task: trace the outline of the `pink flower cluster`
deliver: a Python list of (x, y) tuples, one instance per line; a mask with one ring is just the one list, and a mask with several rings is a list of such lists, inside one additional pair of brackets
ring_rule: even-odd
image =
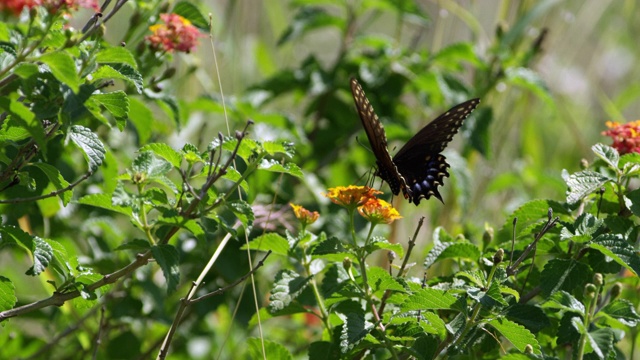
[(634, 152), (636, 153), (640, 153), (640, 120), (624, 124), (622, 124), (617, 122), (607, 121), (606, 126), (610, 129), (602, 132), (603, 135), (611, 137), (613, 141), (612, 147), (616, 149), (621, 154), (625, 154)]
[(96, 11), (100, 11), (99, 5), (97, 0), (0, 0), (0, 10), (2, 11), (7, 10), (17, 15), (21, 13), (24, 8), (31, 9), (38, 6), (43, 6), (53, 12), (54, 12), (60, 9), (69, 10), (75, 10), (79, 7), (88, 8)]
[(160, 14), (160, 17), (164, 24), (151, 25), (149, 29), (154, 33), (146, 37), (152, 48), (162, 49), (168, 52), (178, 51), (188, 53), (196, 47), (198, 42), (198, 38), (203, 36), (196, 27), (192, 25), (190, 21), (177, 14)]

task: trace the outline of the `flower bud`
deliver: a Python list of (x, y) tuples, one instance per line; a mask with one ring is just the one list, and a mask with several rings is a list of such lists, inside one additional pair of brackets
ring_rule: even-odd
[(487, 225), (485, 225), (485, 230), (483, 234), (482, 239), (484, 247), (487, 247), (492, 241), (494, 237), (494, 229), (491, 227)]
[(622, 290), (622, 285), (620, 282), (616, 282), (612, 287), (610, 291), (611, 301), (617, 299), (620, 294)]
[(588, 168), (589, 167), (589, 163), (586, 159), (582, 158), (584, 159), (581, 159), (580, 164), (581, 169), (584, 170)]
[(596, 289), (597, 289), (595, 285), (591, 283), (587, 283), (584, 290), (584, 297), (587, 299), (592, 299), (595, 297)]
[(397, 254), (393, 251), (389, 251), (387, 254), (388, 259), (391, 264), (397, 257)]
[(596, 273), (595, 275), (594, 273), (593, 282), (594, 284), (599, 287), (603, 285), (603, 275), (600, 273)]
[(502, 262), (504, 255), (504, 250), (501, 248), (497, 250), (498, 251), (494, 254), (493, 259), (494, 265), (496, 265)]
[(349, 271), (352, 265), (352, 262), (350, 258), (349, 257), (345, 257), (343, 261), (343, 266), (346, 271)]

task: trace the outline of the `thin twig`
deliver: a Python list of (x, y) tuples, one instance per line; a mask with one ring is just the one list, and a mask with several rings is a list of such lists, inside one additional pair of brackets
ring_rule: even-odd
[(70, 184), (66, 187), (43, 195), (35, 196), (27, 198), (17, 198), (5, 200), (0, 200), (0, 204), (12, 204), (24, 202), (28, 202), (35, 201), (47, 198), (56, 196), (72, 189), (93, 175), (92, 171), (87, 172), (89, 173), (84, 174), (81, 178), (74, 182)]

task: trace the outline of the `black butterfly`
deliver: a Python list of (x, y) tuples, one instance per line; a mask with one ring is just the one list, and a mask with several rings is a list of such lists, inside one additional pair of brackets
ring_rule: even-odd
[(443, 178), (450, 176), (446, 169), (450, 166), (446, 161), (445, 157), (441, 154), (461, 126), (463, 121), (476, 108), (481, 100), (477, 99), (469, 100), (452, 108), (425, 126), (402, 147), (392, 159), (387, 148), (387, 140), (383, 126), (366, 96), (361, 86), (355, 78), (351, 78), (351, 89), (359, 115), (376, 159), (377, 169), (375, 174), (388, 183), (394, 195), (398, 195), (401, 189), (405, 198), (417, 205), (422, 198), (429, 199), (432, 195), (443, 202), (437, 187), (443, 184)]

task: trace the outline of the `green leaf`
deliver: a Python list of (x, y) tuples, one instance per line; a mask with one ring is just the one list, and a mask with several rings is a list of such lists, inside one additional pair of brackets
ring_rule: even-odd
[(95, 72), (91, 74), (94, 81), (106, 79), (118, 79), (123, 80), (135, 87), (138, 93), (142, 93), (143, 89), (143, 77), (135, 68), (129, 65), (121, 63), (111, 63), (109, 64), (104, 64), (98, 68)]
[(620, 156), (618, 152), (615, 148), (599, 143), (592, 146), (592, 151), (599, 157), (603, 160), (610, 166), (612, 170), (617, 171), (618, 167)]
[(250, 228), (253, 224), (255, 217), (253, 211), (251, 207), (247, 202), (238, 200), (231, 202), (227, 203), (232, 212), (236, 215), (245, 228)]
[(344, 28), (344, 19), (330, 14), (323, 8), (306, 6), (304, 7), (300, 7), (291, 24), (284, 32), (278, 40), (277, 45), (280, 46), (287, 42), (288, 42), (298, 39), (310, 31), (321, 28), (325, 29), (331, 26), (335, 26), (339, 28)]
[(44, 240), (36, 236), (33, 237), (31, 252), (32, 250), (34, 264), (26, 272), (27, 275), (35, 276), (38, 275), (44, 271), (51, 261), (53, 257), (53, 250), (51, 246)]
[(280, 344), (266, 339), (262, 340), (258, 338), (248, 338), (247, 341), (248, 348), (249, 358), (254, 359), (280, 359), (284, 360), (293, 359), (292, 355), (284, 346)]
[[(257, 237), (248, 243), (248, 248), (252, 250), (267, 251), (271, 250), (275, 254), (286, 256), (288, 255), (289, 248), (289, 244), (287, 240), (283, 237), (276, 233), (267, 233)], [(244, 250), (248, 249), (246, 244), (240, 248)]]
[(636, 189), (624, 195), (624, 200), (627, 207), (634, 215), (639, 216), (640, 216), (640, 189)]
[(180, 168), (182, 161), (182, 157), (181, 153), (175, 150), (168, 145), (164, 143), (152, 143), (146, 145), (139, 149), (140, 152), (151, 151), (156, 155), (168, 161), (172, 166), (176, 168)]
[(104, 193), (100, 194), (95, 194), (87, 195), (79, 199), (78, 199), (77, 203), (101, 208), (119, 213), (129, 216), (132, 216), (132, 209), (129, 207), (118, 206), (113, 204), (112, 198), (112, 194), (107, 194)]
[(276, 160), (272, 159), (263, 159), (259, 165), (257, 169), (266, 170), (271, 172), (280, 173), (285, 173), (294, 176), (298, 178), (303, 178), (303, 174), (301, 169), (297, 165), (293, 163), (286, 163), (283, 165)]
[(179, 254), (177, 250), (174, 246), (167, 244), (160, 244), (162, 245), (153, 246), (151, 249), (153, 256), (162, 270), (167, 283), (167, 293), (170, 294), (176, 289), (180, 281), (179, 262)]
[(570, 175), (566, 180), (567, 185), (569, 189), (567, 193), (567, 202), (570, 204), (575, 204), (581, 200), (581, 199), (598, 190), (609, 181), (613, 180), (599, 173), (587, 170), (585, 170)]
[(74, 269), (70, 262), (70, 258), (65, 247), (59, 242), (54, 240), (45, 240), (52, 250), (53, 257), (50, 263), (51, 264), (50, 268), (60, 275), (63, 279), (67, 279), (74, 275)]
[(372, 238), (365, 248), (366, 252), (370, 254), (378, 250), (384, 250), (391, 251), (395, 252), (398, 257), (401, 258), (404, 256), (404, 250), (401, 244), (394, 243), (390, 243), (387, 239), (377, 236)]
[(344, 247), (339, 239), (335, 237), (332, 237), (321, 241), (313, 248), (312, 253), (314, 255), (319, 255), (334, 254), (345, 253), (346, 251), (345, 247)]
[(640, 317), (636, 311), (633, 303), (626, 299), (616, 299), (608, 304), (597, 313), (600, 314), (604, 314), (609, 317), (615, 319), (621, 323), (627, 326), (631, 327), (635, 327), (640, 321)]
[(540, 275), (540, 284), (543, 294), (547, 296), (561, 290), (571, 293), (574, 289), (582, 287), (592, 279), (593, 275), (591, 269), (586, 264), (570, 259), (553, 259), (546, 263)]
[(143, 251), (148, 250), (152, 247), (148, 240), (142, 239), (133, 239), (132, 241), (126, 242), (119, 246), (114, 249), (115, 251), (124, 250)]
[(459, 241), (457, 242), (436, 242), (433, 248), (430, 250), (425, 259), (424, 264), (425, 269), (429, 269), (435, 262), (450, 258), (464, 258), (476, 261), (480, 258), (481, 254), (479, 249), (474, 245), (466, 241)]
[(407, 290), (395, 279), (390, 275), (388, 271), (380, 267), (372, 267), (367, 269), (367, 277), (368, 283), (371, 289), (376, 293), (381, 293), (387, 290), (403, 292)]
[[(2, 133), (0, 133), (1, 138), (9, 140), (20, 140), (25, 138), (25, 132), (34, 139), (45, 157), (47, 152), (44, 129), (42, 125), (35, 115), (23, 102), (12, 99), (5, 95), (0, 98), (0, 108), (6, 111), (11, 116), (8, 121), (3, 121), (8, 124), (2, 124)], [(10, 125), (17, 125), (12, 130)]]
[(17, 298), (15, 294), (15, 287), (13, 283), (6, 277), (0, 276), (0, 311), (8, 310), (13, 308), (17, 302)]
[(209, 25), (206, 19), (195, 5), (188, 1), (182, 1), (173, 6), (172, 12), (181, 16), (190, 21), (193, 25), (202, 30), (209, 30)]
[(340, 344), (341, 352), (345, 354), (355, 347), (373, 328), (372, 324), (365, 321), (364, 311), (357, 312), (350, 312), (346, 314), (337, 313), (338, 315), (343, 322), (342, 329), (340, 335)]
[[(242, 178), (242, 174), (239, 173), (235, 168), (231, 167), (228, 167), (226, 173), (221, 177), (223, 178), (230, 181), (234, 183), (240, 181), (239, 185), (242, 189), (244, 191), (248, 193), (249, 191), (249, 186), (247, 181)], [(203, 173), (206, 174), (208, 170), (208, 166), (204, 168), (203, 169)]]
[[(527, 202), (516, 210), (509, 216), (500, 230), (496, 235), (497, 243), (501, 243), (506, 241), (510, 241), (512, 236), (514, 218), (517, 218), (517, 227), (519, 231), (518, 236), (522, 237), (530, 235), (530, 232), (522, 232), (522, 229), (527, 228), (531, 225), (535, 224), (547, 219), (548, 211), (550, 207), (553, 211), (553, 215), (558, 216), (562, 219), (563, 215), (567, 215), (566, 218), (570, 218), (569, 213), (561, 203), (555, 201), (539, 199)], [(533, 228), (530, 228), (530, 231), (538, 231)]]
[(152, 179), (164, 176), (172, 169), (172, 164), (163, 159), (156, 157), (153, 152), (149, 151), (143, 151), (135, 158), (132, 164), (132, 172), (146, 175), (147, 179)]
[(503, 336), (521, 352), (524, 352), (528, 344), (533, 348), (533, 354), (540, 355), (542, 354), (540, 345), (534, 335), (528, 330), (522, 326), (505, 318), (498, 318), (488, 321), (488, 324), (495, 328)]
[(591, 351), (584, 351), (587, 353), (595, 352), (599, 359), (609, 359), (616, 358), (616, 354), (613, 347), (614, 340), (617, 336), (614, 334), (614, 330), (610, 328), (600, 328), (588, 332), (587, 334), (588, 344)]
[(604, 234), (599, 236), (591, 243), (589, 243), (589, 247), (597, 250), (617, 263), (623, 266), (632, 272), (637, 276), (640, 274), (640, 257), (633, 247), (619, 234)]
[(551, 326), (551, 322), (549, 318), (540, 307), (536, 305), (522, 304), (517, 303), (507, 308), (506, 315), (509, 319), (518, 323), (524, 326), (532, 332), (536, 333), (547, 327)]
[(275, 278), (274, 286), (271, 292), (270, 299), (269, 297), (270, 302), (268, 306), (271, 313), (273, 313), (283, 309), (290, 305), (302, 292), (308, 285), (311, 278), (306, 278), (301, 276), (292, 270), (285, 270), (287, 269), (279, 271)]
[(433, 310), (444, 309), (449, 310), (454, 309), (454, 305), (458, 300), (456, 297), (442, 290), (430, 288), (425, 288), (419, 290), (407, 298), (401, 305), (401, 311), (403, 312), (419, 310)]
[(83, 151), (85, 158), (88, 162), (90, 171), (95, 172), (102, 163), (105, 158), (106, 150), (96, 134), (94, 134), (90, 129), (77, 125), (75, 125), (70, 127), (69, 135), (70, 139)]
[(572, 226), (566, 226), (561, 229), (561, 239), (565, 241), (569, 240), (580, 243), (586, 242), (592, 240), (592, 236), (599, 230), (604, 223), (605, 222), (588, 213), (582, 213), (576, 220)]
[[(110, 93), (100, 94), (93, 94), (90, 99), (91, 99), (100, 105), (104, 106), (108, 112), (112, 114), (116, 119), (126, 120), (129, 110), (129, 99), (124, 91), (115, 91)], [(121, 131), (124, 129), (119, 127)]]
[(535, 94), (541, 99), (551, 106), (555, 104), (547, 86), (545, 82), (537, 72), (525, 67), (518, 67), (514, 68), (507, 68), (505, 72), (506, 78), (513, 84), (529, 90)]
[(573, 312), (583, 315), (585, 314), (585, 306), (574, 297), (568, 293), (564, 291), (557, 291), (551, 295), (543, 305), (544, 308), (549, 308), (558, 309), (566, 311)]
[(118, 46), (113, 46), (100, 49), (100, 50), (96, 55), (96, 62), (101, 64), (116, 63), (122, 63), (126, 64), (135, 69), (137, 69), (137, 63), (133, 54), (128, 50), (124, 47)]
[(130, 104), (129, 113), (129, 119), (135, 127), (139, 137), (139, 144), (146, 144), (151, 137), (152, 131), (155, 127), (155, 117), (152, 111), (147, 106), (147, 105), (135, 97), (129, 97)]
[[(36, 163), (32, 163), (31, 165), (41, 170), (47, 177), (56, 190), (60, 190), (65, 188), (69, 186), (69, 183), (64, 179), (62, 175), (57, 168), (47, 163), (38, 162)], [(65, 207), (72, 199), (73, 190), (69, 189), (68, 191), (65, 191), (59, 194), (58, 195), (63, 202)]]
[(79, 93), (80, 79), (77, 73), (73, 58), (69, 54), (62, 52), (54, 52), (43, 55), (39, 59), (40, 61), (48, 66), (54, 77), (62, 83), (68, 86), (75, 93)]

